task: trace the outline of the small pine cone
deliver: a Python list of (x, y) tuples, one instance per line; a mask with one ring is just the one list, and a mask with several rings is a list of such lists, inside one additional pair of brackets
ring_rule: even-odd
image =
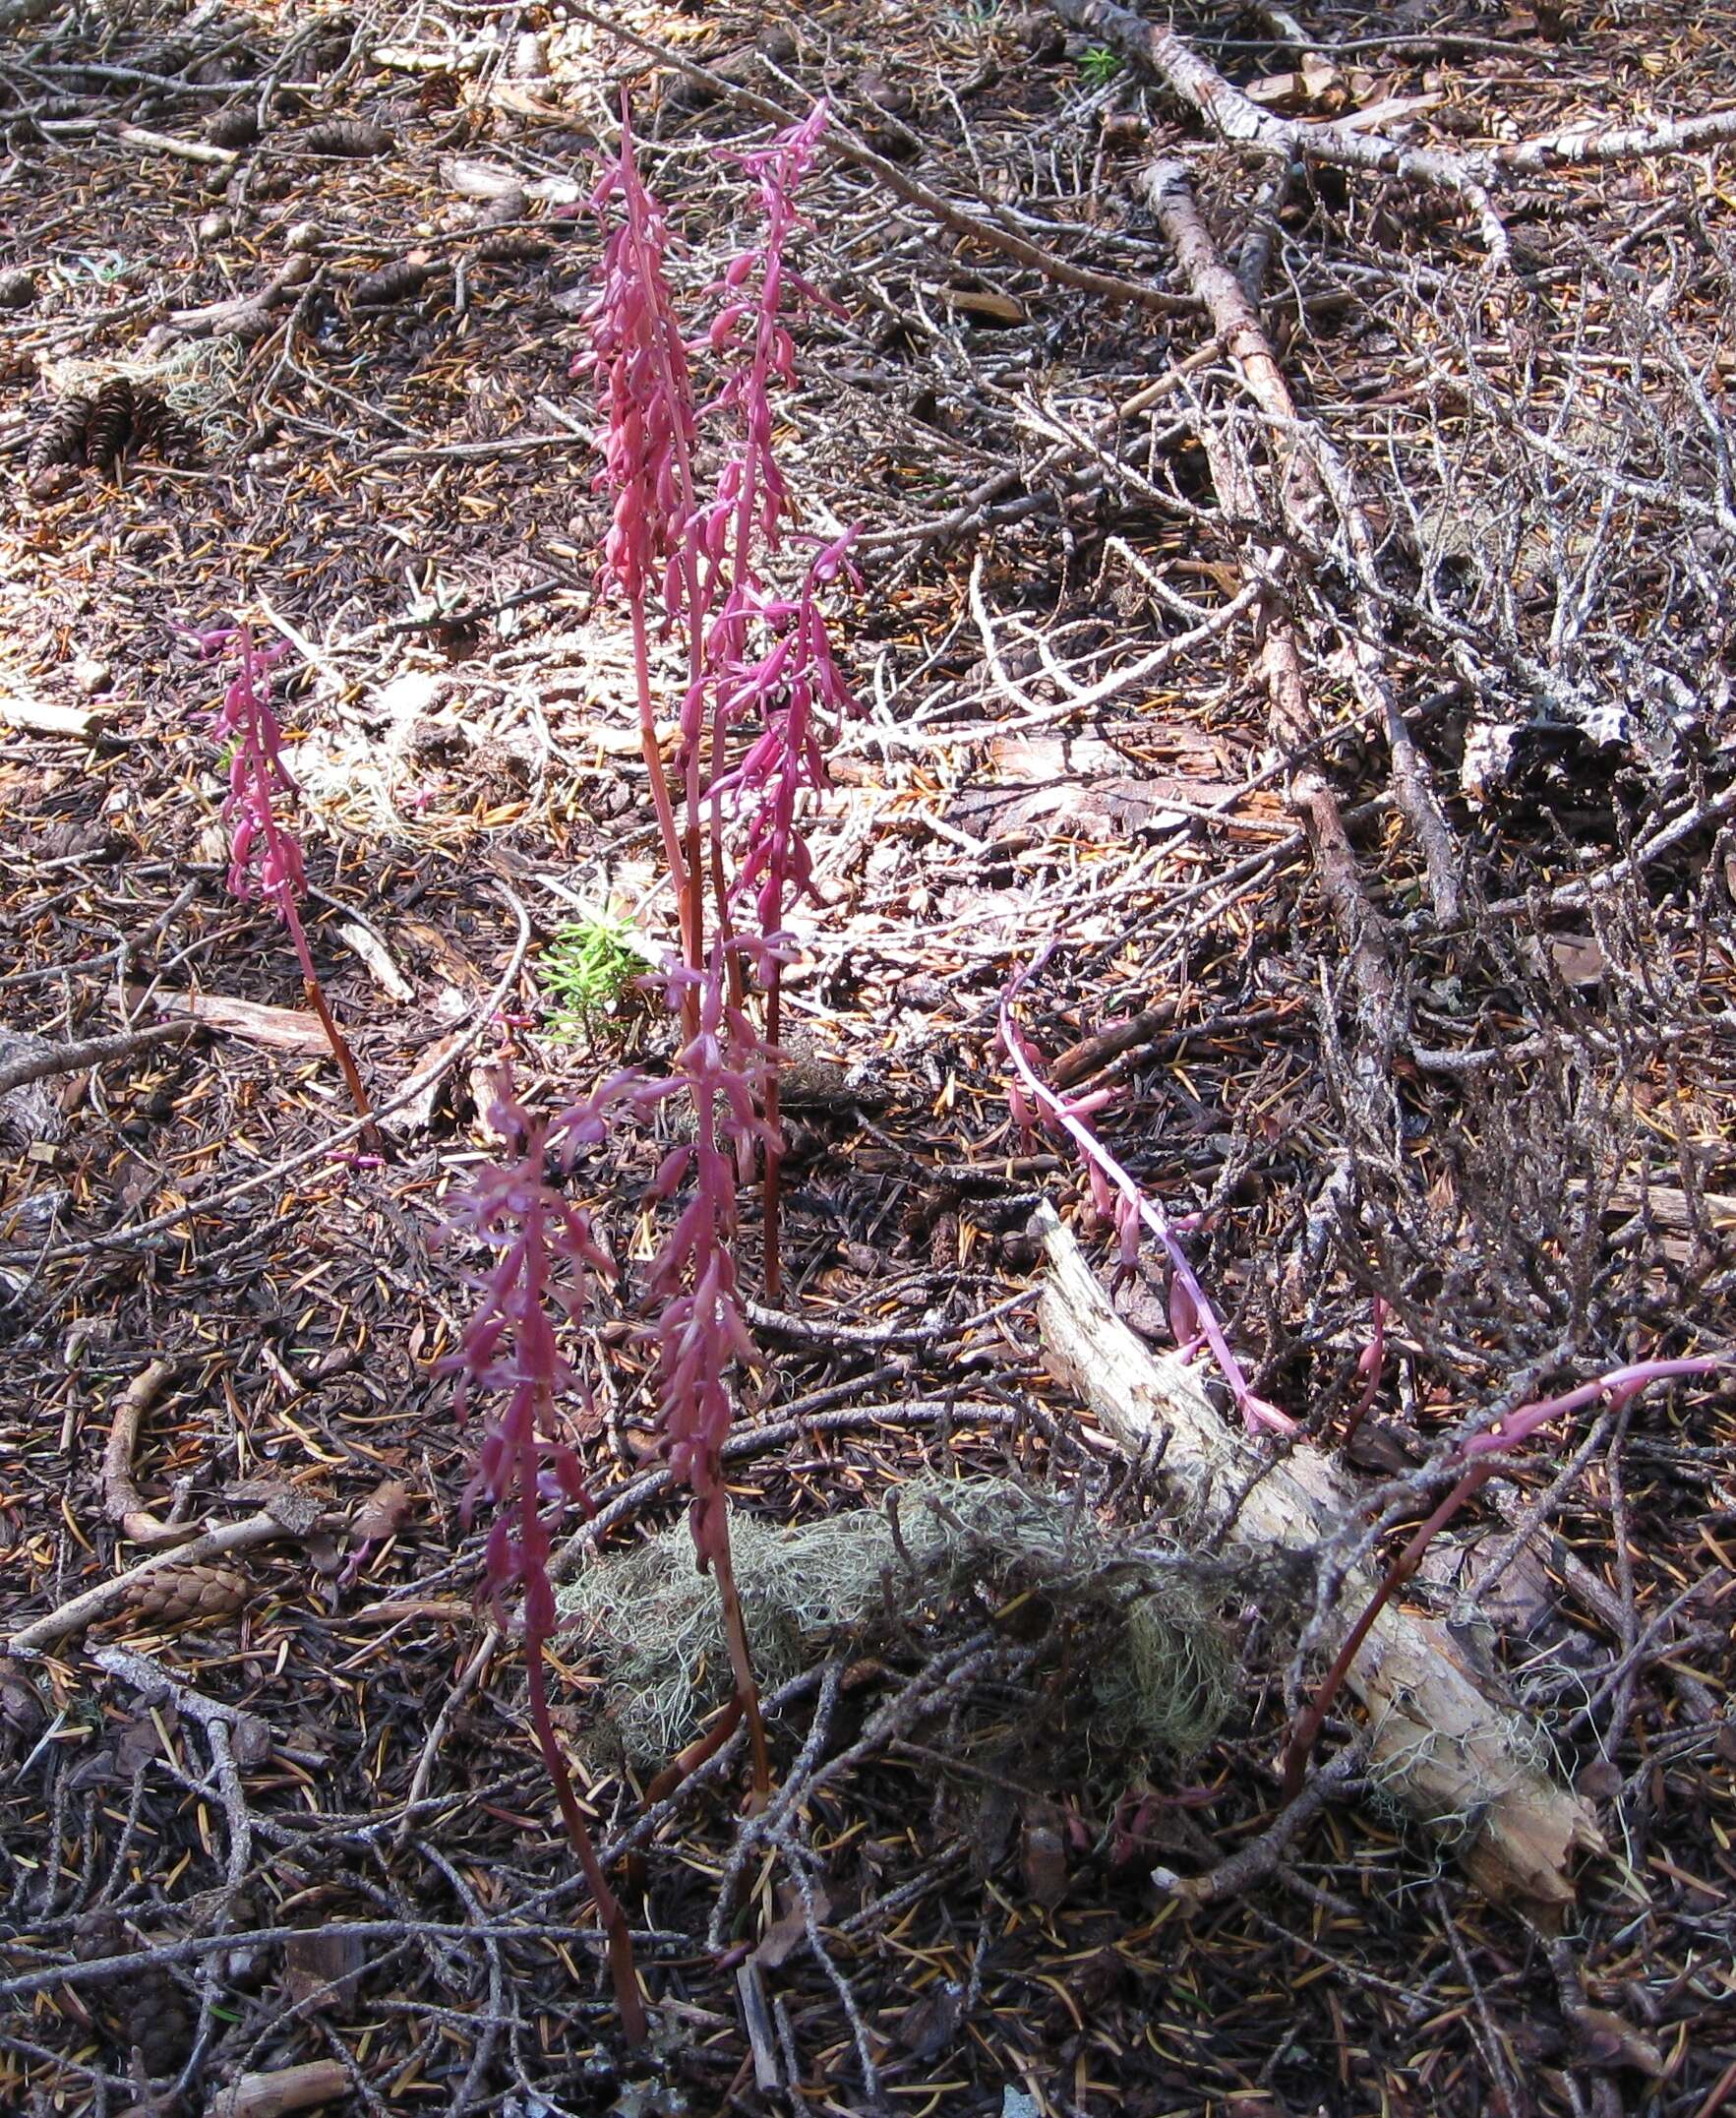
[(412, 299), (421, 292), (431, 275), (432, 269), (428, 264), (406, 259), (394, 262), (357, 279), (352, 288), (352, 302), (359, 308), (385, 307)]
[(133, 427), (133, 441), (136, 448), (150, 447), (161, 463), (184, 464), (197, 460), (201, 454), (200, 438), (194, 427), (155, 392), (139, 392)]
[(177, 1624), (229, 1616), (241, 1609), (250, 1597), (248, 1578), (236, 1569), (218, 1564), (199, 1564), (154, 1570), (138, 1581), (129, 1593), (129, 1604), (140, 1617), (164, 1623)]
[(126, 378), (116, 377), (103, 385), (92, 402), (85, 434), (86, 461), (101, 469), (110, 469), (124, 453), (133, 438), (139, 403), (133, 385)]
[(201, 435), (189, 420), (166, 405), (159, 405), (149, 439), (159, 461), (170, 465), (191, 466), (200, 462), (204, 454)]
[(213, 146), (238, 151), (254, 145), (261, 135), (257, 109), (248, 104), (220, 110), (210, 121), (207, 127), (207, 137)]
[(474, 256), (478, 263), (487, 264), (539, 263), (551, 254), (551, 245), (545, 238), (530, 230), (499, 230), (482, 238), (475, 247)]
[(295, 144), (307, 152), (330, 156), (361, 158), (386, 154), (393, 146), (393, 136), (388, 128), (368, 120), (340, 119), (318, 123), (299, 136)]
[(123, 1990), (119, 2003), (127, 2046), (140, 2048), (147, 2075), (164, 2076), (177, 2073), (193, 2043), (195, 2026), (180, 1995), (166, 1971), (157, 1967), (147, 1967), (133, 1986)]
[[(284, 200), (295, 190), (296, 181), (293, 171), (280, 163), (263, 157), (250, 166), (249, 194), (255, 201), (267, 203)], [(223, 189), (227, 195), (236, 172), (231, 169), (214, 172), (224, 178)]]
[(451, 111), (456, 108), (460, 99), (460, 83), (451, 72), (443, 70), (427, 76), (418, 91), (417, 101), (422, 111), (430, 116)]
[(59, 472), (84, 462), (86, 429), (93, 408), (90, 397), (76, 393), (60, 400), (33, 437), (26, 460), (27, 485), (32, 493), (43, 494), (60, 483)]

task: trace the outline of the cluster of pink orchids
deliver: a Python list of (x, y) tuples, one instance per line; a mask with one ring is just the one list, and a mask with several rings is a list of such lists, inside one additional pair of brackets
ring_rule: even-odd
[[(597, 393), (603, 468), (596, 483), (613, 497), (600, 584), (623, 601), (630, 629), (641, 746), (680, 939), (655, 987), (677, 1025), (677, 1056), (661, 1079), (625, 1070), (553, 1119), (532, 1118), (503, 1074), (491, 1120), (508, 1148), (452, 1204), (452, 1221), (493, 1254), (472, 1318), (450, 1362), (463, 1397), (486, 1391), (496, 1405), (470, 1495), (496, 1506), (487, 1572), (496, 1599), (516, 1598), (538, 1741), (606, 1931), (624, 2028), (636, 2040), (645, 2024), (624, 1916), (598, 1863), (550, 1722), (542, 1650), (558, 1622), (549, 1570), (553, 1511), (588, 1500), (576, 1457), (562, 1433), (560, 1399), (584, 1386), (563, 1356), (556, 1321), (582, 1306), (591, 1275), (612, 1269), (587, 1221), (565, 1201), (555, 1177), (626, 1117), (680, 1098), (689, 1120), (652, 1180), (651, 1201), (669, 1207), (668, 1233), (647, 1274), (662, 1444), (669, 1468), (689, 1492), (697, 1562), (717, 1580), (737, 1691), (729, 1719), (748, 1721), (757, 1798), (770, 1785), (766, 1748), (731, 1559), (721, 1456), (742, 1379), (757, 1359), (743, 1307), (741, 1184), (757, 1168), (762, 1185), (762, 1284), (775, 1297), (779, 1284), (779, 1034), (789, 908), (814, 885), (802, 824), (804, 797), (826, 786), (825, 745), (853, 702), (833, 655), (820, 598), (847, 573), (854, 532), (825, 541), (800, 537), (788, 523), (789, 492), (773, 452), (773, 390), (796, 380), (790, 310), (823, 300), (788, 256), (802, 221), (794, 201), (826, 123), (824, 106), (763, 147), (732, 157), (757, 188), (758, 237), (704, 293), (715, 314), (696, 341), (684, 335), (671, 283), (667, 217), (641, 178), (626, 104), (618, 148), (591, 199), (607, 230), (598, 292), (588, 314), (589, 347), (573, 365)], [(656, 644), (673, 643), (681, 668), (677, 740), (667, 760), (659, 733)]]
[[(591, 199), (606, 238), (587, 349), (575, 363), (600, 404), (601, 488), (613, 497), (600, 584), (624, 603), (630, 628), (640, 738), (680, 938), (656, 986), (677, 1027), (677, 1057), (663, 1078), (624, 1069), (553, 1118), (527, 1111), (503, 1066), (489, 1118), (504, 1148), (451, 1202), (450, 1222), (485, 1257), (472, 1317), (449, 1362), (460, 1413), (479, 1394), (493, 1407), (466, 1503), (494, 1507), (485, 1571), (504, 1624), (512, 1601), (526, 1657), (531, 1719), (569, 1837), (599, 1910), (625, 2033), (639, 2042), (647, 2029), (626, 1915), (604, 1873), (552, 1725), (544, 1652), (559, 1623), (550, 1564), (561, 1510), (592, 1506), (561, 1405), (586, 1388), (562, 1347), (596, 1279), (620, 1277), (587, 1217), (567, 1200), (558, 1180), (622, 1119), (682, 1098), (688, 1120), (650, 1186), (670, 1225), (645, 1278), (664, 1457), (688, 1494), (698, 1565), (716, 1577), (737, 1692), (719, 1731), (747, 1721), (758, 1800), (770, 1785), (766, 1746), (733, 1571), (721, 1459), (742, 1378), (757, 1362), (744, 1309), (742, 1185), (759, 1171), (763, 1286), (779, 1292), (779, 1038), (787, 913), (813, 885), (803, 800), (826, 786), (825, 748), (853, 704), (829, 641), (821, 597), (849, 573), (854, 531), (828, 540), (802, 537), (788, 524), (789, 493), (774, 454), (773, 390), (796, 380), (789, 313), (826, 303), (788, 255), (803, 221), (794, 202), (826, 124), (824, 106), (760, 149), (731, 157), (757, 188), (759, 235), (704, 293), (712, 319), (696, 339), (684, 336), (669, 277), (671, 241), (665, 214), (640, 178), (625, 103), (619, 146)], [(1048, 1086), (1013, 1008), (1022, 978), (1009, 987), (999, 1017), (1015, 1120), (1062, 1135), (1081, 1157), (1093, 1201), (1118, 1233), (1124, 1268), (1150, 1236), (1167, 1259), (1171, 1328), (1182, 1350), (1210, 1352), (1250, 1430), (1287, 1438), (1297, 1422), (1252, 1390), (1184, 1248), (1192, 1223), (1167, 1219), (1092, 1128), (1105, 1094), (1065, 1097)], [(301, 917), (302, 852), (276, 807), (293, 790), (269, 695), (270, 653), (244, 627), (196, 636), (208, 654), (232, 646), (239, 661), (215, 726), (230, 750), (231, 889), (269, 900), (287, 925), (308, 989), (361, 1114), (370, 1115), (355, 1065), (322, 994)], [(1515, 1411), (1457, 1445), (1452, 1489), (1394, 1563), (1291, 1734), (1285, 1780), (1294, 1793), (1326, 1713), (1374, 1618), (1438, 1532), (1509, 1452), (1548, 1422), (1605, 1397), (1618, 1407), (1653, 1382), (1712, 1372), (1711, 1360), (1645, 1361)], [(656, 644), (673, 644), (682, 671), (674, 752), (666, 760), (659, 729)], [(1378, 1302), (1352, 1427), (1378, 1390), (1384, 1354), (1384, 1305)]]

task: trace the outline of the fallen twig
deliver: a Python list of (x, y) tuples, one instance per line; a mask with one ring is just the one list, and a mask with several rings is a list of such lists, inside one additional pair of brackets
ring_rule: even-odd
[(132, 1056), (135, 1052), (175, 1039), (182, 1039), (202, 1026), (190, 1017), (147, 1025), (135, 1030), (46, 1047), (0, 1066), (0, 1094), (29, 1083)]
[(1202, 59), (1177, 34), (1107, 0), (1049, 0), (1058, 15), (1070, 26), (1098, 36), (1129, 62), (1149, 68), (1179, 99), (1200, 113), (1221, 137), (1278, 161), (1301, 160), (1395, 176), (1459, 196), (1472, 209), (1490, 256), (1503, 266), (1510, 262), (1510, 245), (1484, 177), (1467, 158), (1438, 150), (1403, 147), (1340, 123), (1299, 123), (1266, 112)]
[[(991, 219), (968, 211), (956, 201), (938, 194), (872, 150), (836, 117), (826, 134), (829, 147), (844, 158), (865, 169), (895, 194), (928, 213), (955, 233), (1005, 255), (1053, 281), (1150, 312), (1165, 314), (1192, 311), (1192, 301), (1142, 283), (1075, 265)], [(792, 113), (774, 100), (732, 82), (678, 51), (657, 42), (571, 0), (569, 15), (609, 33), (708, 90), (719, 98), (784, 128), (800, 123), (800, 113)]]
[(6, 1654), (30, 1654), (82, 1630), (125, 1604), (134, 1585), (164, 1569), (192, 1567), (228, 1554), (251, 1549), (283, 1538), (304, 1539), (319, 1522), (322, 1511), (316, 1498), (294, 1489), (286, 1489), (255, 1514), (204, 1533), (191, 1543), (153, 1555), (132, 1568), (75, 1596), (54, 1610), (23, 1626), (4, 1641)]

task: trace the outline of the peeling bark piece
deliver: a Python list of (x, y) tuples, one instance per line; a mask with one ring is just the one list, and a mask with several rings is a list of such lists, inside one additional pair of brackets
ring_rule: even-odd
[[(1576, 1853), (1607, 1850), (1591, 1805), (1553, 1779), (1538, 1761), (1548, 1753), (1540, 1732), (1525, 1717), (1484, 1697), (1447, 1627), (1389, 1605), (1376, 1621), (1347, 1679), (1370, 1724), (1369, 1776), (1430, 1830), (1448, 1840), (1475, 1885), (1496, 1905), (1516, 1905), (1549, 1927), (1575, 1899), (1570, 1867)], [(1198, 1370), (1178, 1356), (1153, 1353), (1117, 1317), (1071, 1236), (1046, 1206), (1037, 1223), (1049, 1270), (1039, 1299), (1038, 1317), (1048, 1364), (1124, 1448), (1139, 1449), (1167, 1431), (1166, 1468), (1190, 1471), (1224, 1492), (1246, 1485), (1259, 1458), (1214, 1410)], [(1354, 1491), (1323, 1452), (1299, 1444), (1252, 1485), (1231, 1533), (1234, 1543), (1306, 1548), (1337, 1530), (1354, 1506)], [(1341, 1631), (1322, 1644), (1330, 1655), (1377, 1586), (1372, 1576), (1353, 1572), (1344, 1583)]]
[(324, 1028), (313, 1012), (283, 1008), (219, 995), (159, 995), (158, 1003), (165, 1013), (193, 1018), (210, 1028), (272, 1049), (307, 1055), (326, 1055), (329, 1049)]

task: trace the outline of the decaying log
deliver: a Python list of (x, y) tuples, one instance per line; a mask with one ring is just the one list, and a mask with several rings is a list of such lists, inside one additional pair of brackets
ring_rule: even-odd
[[(1570, 1866), (1576, 1853), (1606, 1850), (1590, 1805), (1551, 1777), (1543, 1735), (1526, 1717), (1485, 1697), (1445, 1626), (1389, 1604), (1377, 1619), (1347, 1680), (1368, 1717), (1368, 1778), (1452, 1846), (1474, 1883), (1495, 1903), (1515, 1904), (1547, 1923), (1574, 1900)], [(1167, 1433), (1166, 1467), (1190, 1471), (1218, 1492), (1243, 1491), (1259, 1465), (1258, 1453), (1212, 1407), (1200, 1370), (1181, 1357), (1150, 1351), (1116, 1315), (1073, 1239), (1047, 1206), (1038, 1221), (1048, 1269), (1039, 1299), (1039, 1321), (1048, 1365), (1125, 1448), (1140, 1449)], [(1299, 1444), (1251, 1485), (1230, 1535), (1240, 1545), (1306, 1549), (1338, 1531), (1355, 1510), (1355, 1493), (1335, 1463), (1315, 1448)], [(1351, 1572), (1344, 1582), (1337, 1626), (1322, 1643), (1328, 1656), (1337, 1649), (1377, 1585), (1371, 1574)]]

